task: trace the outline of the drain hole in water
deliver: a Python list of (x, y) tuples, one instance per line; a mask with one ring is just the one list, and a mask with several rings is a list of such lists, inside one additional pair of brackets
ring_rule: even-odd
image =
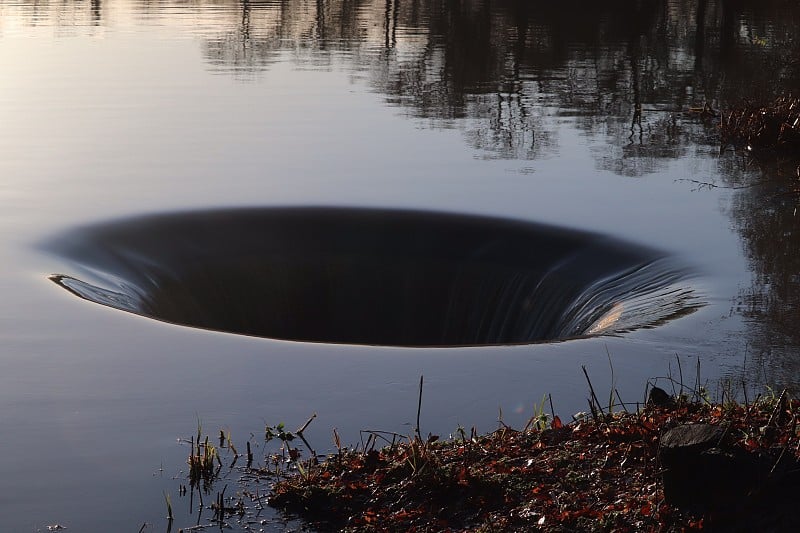
[(693, 311), (700, 305), (688, 284), (686, 272), (658, 252), (597, 235), (512, 220), (408, 211), (331, 208), (211, 210), (148, 216), (81, 228), (58, 236), (45, 246), (70, 262), (74, 275), (54, 275), (50, 279), (83, 299), (167, 322), (208, 329), (287, 340), (335, 343), (407, 346), (457, 346), (544, 342), (651, 327)]

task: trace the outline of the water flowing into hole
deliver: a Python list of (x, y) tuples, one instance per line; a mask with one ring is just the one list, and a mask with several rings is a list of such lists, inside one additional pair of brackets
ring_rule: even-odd
[(50, 276), (57, 284), (86, 300), (171, 323), (242, 334), (297, 341), (400, 346), (450, 346), (531, 343), (622, 332), (654, 326), (692, 311), (700, 305), (687, 281), (686, 271), (659, 252), (594, 234), (511, 220), (413, 211), (331, 208), (265, 208), (203, 211), (146, 216), (71, 230), (46, 243), (46, 248), (67, 260), (75, 272)]

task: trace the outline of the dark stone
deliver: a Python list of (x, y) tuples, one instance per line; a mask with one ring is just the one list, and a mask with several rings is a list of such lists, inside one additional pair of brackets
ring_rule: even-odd
[(719, 481), (716, 474), (713, 479), (708, 475), (715, 471), (724, 470), (718, 466), (729, 459), (725, 458), (715, 459), (704, 456), (704, 453), (717, 446), (724, 433), (723, 428), (707, 424), (688, 424), (669, 429), (661, 436), (659, 450), (659, 459), (663, 469), (664, 494), (667, 503), (681, 507), (705, 507), (710, 503)]
[(719, 426), (707, 424), (685, 424), (665, 431), (660, 440), (660, 444), (662, 453), (683, 453), (694, 452), (696, 448), (700, 448), (698, 453), (710, 448), (716, 446), (724, 433), (724, 429)]
[(673, 404), (674, 402), (673, 398), (664, 390), (655, 386), (651, 388), (648, 399), (648, 404), (658, 406), (668, 406)]
[(799, 485), (797, 460), (789, 454), (781, 455), (778, 450), (773, 453), (750, 453), (726, 442), (724, 428), (707, 424), (686, 424), (665, 431), (660, 440), (659, 458), (663, 471), (664, 493), (666, 503), (697, 512), (717, 511), (716, 516), (726, 516), (735, 522), (747, 508), (747, 515), (752, 514), (752, 509), (765, 506), (772, 507), (781, 494), (794, 493)]

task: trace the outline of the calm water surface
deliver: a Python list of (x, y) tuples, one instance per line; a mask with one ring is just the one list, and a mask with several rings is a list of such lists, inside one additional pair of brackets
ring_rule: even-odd
[[(508, 424), (522, 426), (544, 394), (551, 393), (557, 410), (565, 417), (586, 407), (583, 364), (601, 390), (613, 386), (607, 352), (613, 360), (613, 383), (624, 397), (639, 400), (647, 379), (676, 370), (676, 353), (686, 373), (699, 360), (712, 389), (720, 377), (795, 386), (800, 338), (795, 327), (800, 306), (796, 196), (791, 194), (791, 173), (779, 168), (762, 172), (731, 150), (721, 153), (711, 125), (685, 111), (706, 102), (717, 108), (740, 98), (765, 98), (798, 84), (787, 50), (796, 50), (798, 9), (785, 2), (656, 1), (615, 3), (615, 9), (579, 2), (579, 10), (534, 2), (314, 1), (156, 1), (0, 2), (0, 362), (0, 422), (7, 444), (0, 460), (0, 516), (7, 531), (38, 531), (58, 522), (75, 531), (166, 529), (163, 491), (171, 494), (178, 528), (195, 524), (187, 499), (177, 496), (189, 448), (177, 442), (196, 431), (198, 417), (207, 433), (229, 428), (235, 443), (259, 443), (265, 422), (300, 426), (314, 411), (319, 415), (306, 434), (319, 451), (330, 448), (330, 429), (336, 427), (346, 442), (357, 443), (360, 428), (410, 432), (415, 418), (419, 375), (426, 376), (421, 430), (446, 435), (460, 424), (490, 431), (501, 413)], [(223, 208), (304, 206), (409, 209), (508, 218), (593, 232), (666, 253), (692, 271), (688, 284), (705, 305), (693, 313), (653, 329), (558, 343), (466, 348), (385, 348), (269, 340), (171, 325), (80, 300), (47, 280), (54, 273), (77, 275), (74, 263), (42, 249), (41, 243), (76, 228), (141, 215)], [(282, 529), (279, 519), (265, 512), (266, 529)]]

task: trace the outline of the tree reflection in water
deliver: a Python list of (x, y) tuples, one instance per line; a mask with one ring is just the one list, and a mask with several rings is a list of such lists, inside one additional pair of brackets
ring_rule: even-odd
[(451, 126), (459, 118), (469, 144), (487, 157), (532, 159), (555, 149), (558, 125), (553, 115), (575, 115), (581, 128), (604, 141), (611, 150), (598, 157), (598, 167), (624, 175), (641, 176), (662, 167), (664, 161), (681, 156), (709, 137), (708, 129), (681, 115), (690, 106), (709, 102), (713, 107), (742, 98), (766, 98), (798, 79), (786, 48), (793, 47), (799, 9), (791, 3), (736, 0), (677, 0), (643, 3), (632, 0), (618, 3), (576, 2), (569, 6), (520, 0), (455, 2), (410, 0), (318, 2), (298, 0), (281, 2), (241, 2), (226, 35), (206, 35), (206, 55), (211, 67), (243, 75), (267, 68), (277, 54), (293, 53), (298, 61), (324, 65), (346, 58), (390, 103), (402, 106), (410, 116), (433, 120), (435, 127)]
[(800, 338), (800, 251), (800, 195), (796, 184), (786, 185), (792, 181), (774, 175), (780, 170), (764, 171), (761, 178), (768, 182), (764, 186), (748, 188), (737, 191), (731, 209), (732, 219), (743, 240), (754, 276), (752, 286), (741, 291), (736, 310), (748, 321), (749, 329), (748, 337), (758, 365), (766, 368), (768, 381), (776, 381), (780, 377), (800, 375), (800, 361), (797, 357)]

